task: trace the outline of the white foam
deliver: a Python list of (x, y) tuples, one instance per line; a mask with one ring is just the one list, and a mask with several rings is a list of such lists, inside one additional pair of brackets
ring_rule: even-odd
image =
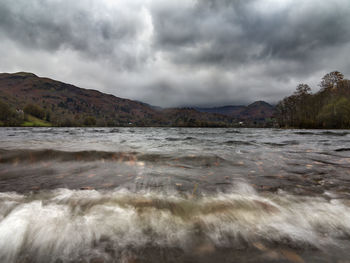
[(337, 243), (341, 238), (350, 233), (350, 207), (342, 200), (328, 200), (322, 198), (294, 196), (283, 193), (261, 196), (248, 185), (241, 183), (230, 193), (222, 193), (195, 199), (187, 198), (174, 194), (170, 195), (148, 191), (135, 193), (125, 190), (103, 192), (95, 191), (82, 191), (63, 189), (28, 196), (11, 193), (0, 193), (0, 262), (16, 262), (25, 252), (35, 259), (48, 257), (53, 260), (57, 258), (66, 261), (83, 256), (89, 256), (92, 250), (102, 254), (106, 253), (102, 246), (103, 240), (107, 241), (114, 250), (119, 251), (130, 246), (136, 248), (148, 245), (177, 247), (185, 249), (197, 238), (206, 239), (218, 247), (237, 246), (243, 240), (249, 244), (256, 241), (291, 242), (300, 246), (307, 245), (320, 248)]

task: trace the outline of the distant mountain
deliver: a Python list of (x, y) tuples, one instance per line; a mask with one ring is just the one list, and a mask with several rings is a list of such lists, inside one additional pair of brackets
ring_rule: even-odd
[[(194, 109), (188, 108), (163, 109), (140, 102), (121, 98), (94, 90), (83, 89), (72, 85), (46, 78), (41, 78), (32, 73), (21, 72), (12, 74), (4, 73), (0, 74), (0, 101), (14, 112), (21, 113), (29, 111), (30, 114), (23, 114), (24, 121), (20, 122), (31, 126), (34, 120), (38, 125), (69, 126), (169, 126), (212, 126), (217, 127), (234, 126), (237, 122), (232, 118), (226, 115), (200, 112)], [(0, 125), (9, 125), (9, 120), (4, 115), (0, 121)], [(10, 123), (20, 123), (18, 121)], [(38, 119), (44, 120), (44, 123)]]
[(272, 118), (275, 114), (275, 107), (263, 101), (257, 101), (247, 106), (227, 106), (208, 108), (197, 108), (195, 109), (201, 112), (211, 113), (215, 113), (225, 115), (236, 119), (249, 121), (263, 121)]
[(201, 112), (214, 113), (226, 115), (231, 116), (238, 116), (241, 112), (245, 110), (246, 106), (222, 106), (220, 107), (204, 108), (200, 108), (196, 107), (195, 109)]
[(247, 106), (247, 107), (241, 114), (241, 118), (245, 119), (249, 119), (260, 120), (271, 118), (275, 115), (276, 112), (275, 107), (263, 101), (257, 101), (253, 103)]

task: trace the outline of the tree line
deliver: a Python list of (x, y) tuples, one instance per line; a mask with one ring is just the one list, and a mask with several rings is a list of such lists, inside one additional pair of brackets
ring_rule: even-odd
[[(28, 104), (22, 109), (16, 109), (11, 108), (8, 104), (0, 100), (0, 126), (26, 126), (26, 124), (30, 126), (42, 126), (43, 124), (46, 126), (61, 126), (65, 127), (82, 126), (96, 126), (96, 121), (95, 117), (88, 115), (83, 118), (81, 123), (77, 123), (73, 122), (69, 119), (59, 120), (52, 120), (50, 111), (46, 111), (38, 105), (34, 104)], [(34, 119), (30, 117), (36, 117)]]
[(279, 102), (276, 108), (277, 110), (276, 118), (280, 127), (287, 128), (324, 128), (328, 129), (339, 128), (350, 128), (350, 80), (344, 78), (344, 75), (338, 71), (334, 71), (325, 75), (319, 84), (320, 90), (313, 94), (309, 85), (305, 84), (301, 84), (297, 85), (296, 90), (292, 95), (285, 98)]

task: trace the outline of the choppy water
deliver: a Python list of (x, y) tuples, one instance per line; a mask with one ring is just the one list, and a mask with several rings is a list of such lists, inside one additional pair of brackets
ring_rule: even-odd
[(349, 262), (350, 253), (350, 131), (249, 129), (128, 128), (70, 128), (1, 128), (0, 133), (0, 262), (203, 262)]

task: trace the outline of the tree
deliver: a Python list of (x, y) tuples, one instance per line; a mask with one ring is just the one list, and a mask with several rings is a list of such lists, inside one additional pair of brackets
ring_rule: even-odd
[(20, 125), (23, 121), (23, 117), (17, 112), (10, 108), (10, 106), (2, 101), (0, 101), (0, 124), (6, 126), (16, 126)]
[(45, 115), (45, 111), (40, 107), (34, 104), (27, 104), (24, 108), (24, 112), (40, 119), (44, 119)]
[(319, 121), (325, 129), (326, 128), (346, 128), (350, 126), (350, 100), (344, 97), (340, 97), (340, 98), (335, 100), (330, 103), (326, 104), (321, 110), (317, 117)]
[(0, 102), (0, 121), (7, 122), (10, 120), (13, 115), (13, 113), (9, 106), (5, 103), (1, 101)]
[(322, 90), (332, 89), (336, 88), (338, 82), (344, 79), (344, 75), (338, 71), (334, 71), (325, 75), (322, 79), (319, 85), (320, 86)]
[(52, 121), (51, 120), (51, 115), (49, 111), (47, 113), (46, 111), (46, 116), (45, 120), (48, 122)]
[(321, 90), (315, 94), (311, 94), (311, 88), (306, 84), (299, 84), (292, 95), (283, 99), (277, 106), (277, 118), (278, 122), (281, 127), (308, 128), (350, 128), (350, 81), (345, 79), (344, 78), (343, 74), (337, 71), (333, 71), (324, 76), (320, 84)]
[(84, 125), (87, 126), (95, 126), (96, 124), (96, 120), (93, 116), (89, 116), (85, 118), (84, 121)]
[(307, 84), (300, 84), (298, 85), (297, 86), (296, 91), (293, 93), (297, 96), (299, 96), (310, 95), (311, 93), (311, 89), (309, 85)]

